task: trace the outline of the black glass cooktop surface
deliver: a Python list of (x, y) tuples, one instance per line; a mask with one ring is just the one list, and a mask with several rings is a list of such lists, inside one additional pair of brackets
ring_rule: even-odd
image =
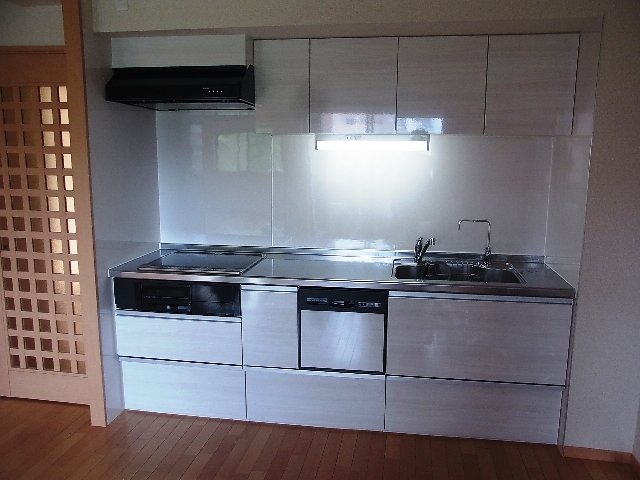
[(138, 271), (147, 271), (181, 273), (218, 274), (242, 274), (261, 260), (265, 256), (260, 254), (242, 254), (186, 251), (177, 251), (163, 256), (139, 267)]

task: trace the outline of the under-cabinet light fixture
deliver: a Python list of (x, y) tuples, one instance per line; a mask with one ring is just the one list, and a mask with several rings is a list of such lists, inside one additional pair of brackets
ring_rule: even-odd
[(429, 149), (429, 142), (430, 138), (429, 134), (421, 135), (316, 135), (316, 150), (333, 150), (359, 152), (394, 152), (404, 151), (427, 152)]

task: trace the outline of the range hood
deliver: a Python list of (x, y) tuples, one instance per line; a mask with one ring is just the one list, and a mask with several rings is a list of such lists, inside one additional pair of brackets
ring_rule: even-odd
[(149, 67), (113, 68), (113, 76), (106, 85), (106, 100), (162, 111), (173, 110), (253, 110), (255, 106), (254, 66), (234, 65), (218, 66)]

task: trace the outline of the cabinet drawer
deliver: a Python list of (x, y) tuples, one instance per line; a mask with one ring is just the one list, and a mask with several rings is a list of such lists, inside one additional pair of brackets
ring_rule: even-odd
[(119, 356), (126, 356), (147, 358), (241, 365), (242, 359), (241, 324), (236, 322), (213, 321), (200, 319), (192, 320), (185, 315), (176, 317), (124, 314), (117, 312), (116, 319), (117, 352)]
[(559, 304), (417, 298), (389, 298), (387, 374), (396, 375), (559, 385), (564, 386), (567, 366), (572, 306)]
[(298, 331), (297, 308), (297, 288), (293, 288), (274, 290), (260, 290), (250, 287), (243, 287), (241, 294), (243, 316), (242, 320), (244, 357), (244, 365), (257, 366), (292, 368), (298, 368)]
[(386, 395), (386, 430), (396, 432), (516, 441), (553, 444), (557, 443), (563, 387), (446, 380), (388, 377)]
[(195, 364), (135, 359), (121, 359), (125, 405), (126, 409), (217, 418), (245, 419), (244, 381), (244, 373), (241, 367)]
[(358, 429), (381, 431), (384, 427), (384, 411), (385, 381), (383, 376), (332, 373), (250, 368), (246, 370), (247, 419), (256, 421), (337, 428)]

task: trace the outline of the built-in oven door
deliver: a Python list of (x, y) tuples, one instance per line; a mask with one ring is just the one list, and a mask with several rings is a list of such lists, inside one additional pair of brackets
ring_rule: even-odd
[(384, 373), (385, 330), (385, 314), (336, 311), (323, 311), (301, 310), (300, 315), (300, 368)]

